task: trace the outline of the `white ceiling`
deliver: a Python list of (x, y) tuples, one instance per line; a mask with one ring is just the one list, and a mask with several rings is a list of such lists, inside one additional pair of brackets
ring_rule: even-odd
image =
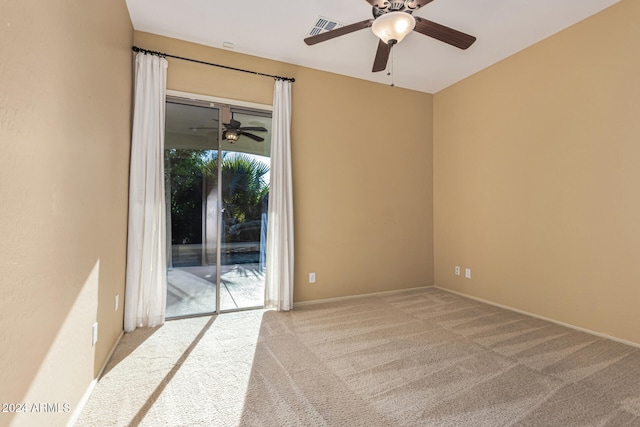
[[(134, 29), (224, 49), (223, 42), (234, 43), (233, 51), (387, 84), (393, 83), (397, 86), (430, 93), (434, 93), (618, 2), (620, 0), (433, 0), (414, 14), (477, 37), (477, 41), (468, 50), (461, 50), (415, 32), (393, 48), (393, 75), (389, 76), (386, 71), (371, 73), (378, 40), (368, 28), (309, 47), (303, 42), (319, 16), (330, 18), (346, 25), (372, 18), (372, 7), (364, 0), (126, 0)], [(165, 52), (180, 56), (181, 52)], [(205, 60), (216, 62), (211, 57)]]

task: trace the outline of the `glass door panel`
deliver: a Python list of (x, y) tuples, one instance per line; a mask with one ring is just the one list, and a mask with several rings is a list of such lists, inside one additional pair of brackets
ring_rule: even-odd
[(167, 298), (166, 317), (180, 317), (215, 312), (217, 308), (217, 252), (218, 228), (217, 171), (219, 110), (215, 108), (166, 102), (165, 158), (165, 183), (167, 226)]
[(222, 192), (223, 198), (221, 256), (220, 268), (221, 274), (221, 311), (264, 306), (264, 283), (265, 275), (267, 212), (269, 188), (268, 180), (269, 166), (269, 157), (224, 150), (222, 166)]
[(220, 300), (221, 310), (234, 310), (264, 306), (264, 288), (266, 251), (267, 210), (269, 197), (270, 143), (271, 115), (267, 113), (240, 111), (232, 109), (232, 119), (238, 121), (248, 134), (240, 135), (237, 141), (221, 140), (222, 167), (221, 171), (222, 221), (220, 271), (221, 291)]

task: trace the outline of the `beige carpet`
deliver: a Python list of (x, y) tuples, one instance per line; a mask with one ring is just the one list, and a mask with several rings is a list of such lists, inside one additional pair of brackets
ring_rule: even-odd
[(172, 321), (154, 330), (139, 330), (124, 337), (76, 425), (85, 426), (537, 426), (640, 426), (640, 349), (631, 347), (468, 299), (433, 288), (297, 307), (292, 313), (257, 311), (224, 314), (220, 316)]

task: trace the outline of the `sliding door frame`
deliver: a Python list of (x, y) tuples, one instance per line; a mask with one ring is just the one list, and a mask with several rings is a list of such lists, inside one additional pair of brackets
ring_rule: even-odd
[[(250, 110), (273, 112), (273, 105), (261, 104), (216, 97), (172, 90), (167, 90), (166, 93), (165, 103), (170, 102), (182, 103), (186, 105), (203, 106), (218, 110), (218, 123), (222, 123), (222, 107), (227, 106), (243, 108)], [(213, 312), (201, 313), (173, 317), (170, 319), (176, 319), (212, 315), (221, 313), (220, 306), (221, 270), (222, 254), (221, 255), (223, 210), (222, 201), (216, 209), (216, 222), (218, 231), (216, 234), (216, 294), (215, 309)], [(218, 159), (222, 159), (222, 143), (221, 145), (223, 131), (222, 126), (219, 126), (217, 144)], [(222, 194), (222, 168), (218, 166), (217, 175), (217, 194)], [(244, 308), (228, 309), (223, 312), (234, 312), (254, 309), (257, 307), (248, 307)], [(168, 255), (171, 256), (171, 242), (168, 238)], [(205, 262), (206, 256), (206, 249), (203, 242), (203, 262)], [(167, 224), (168, 229), (171, 224)], [(203, 233), (205, 233), (204, 226)]]

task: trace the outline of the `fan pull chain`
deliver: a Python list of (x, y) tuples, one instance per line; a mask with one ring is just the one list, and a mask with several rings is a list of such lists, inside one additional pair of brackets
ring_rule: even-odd
[(393, 62), (394, 56), (394, 49), (390, 48), (390, 59), (388, 63), (388, 70), (387, 75), (392, 77), (391, 78), (391, 82), (390, 86), (393, 87), (395, 86), (394, 81), (393, 65), (394, 61)]

